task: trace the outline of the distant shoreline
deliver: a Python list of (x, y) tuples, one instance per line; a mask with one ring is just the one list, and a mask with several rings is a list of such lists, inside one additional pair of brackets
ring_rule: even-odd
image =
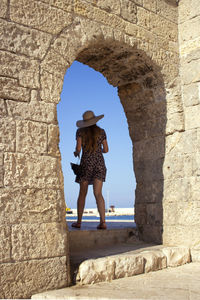
[[(134, 208), (114, 208), (112, 212), (110, 208), (109, 210), (106, 210), (106, 216), (117, 216), (130, 215), (134, 215)], [(93, 208), (89, 208), (84, 210), (83, 216), (99, 216), (99, 214), (97, 208), (91, 209)], [(70, 212), (66, 212), (66, 215), (69, 216), (77, 216), (77, 209), (71, 209)]]

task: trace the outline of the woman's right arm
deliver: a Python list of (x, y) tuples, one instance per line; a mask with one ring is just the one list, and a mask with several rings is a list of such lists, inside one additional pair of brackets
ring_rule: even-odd
[(108, 144), (106, 139), (105, 138), (102, 142), (102, 147), (103, 145), (102, 151), (103, 153), (107, 153), (109, 151)]

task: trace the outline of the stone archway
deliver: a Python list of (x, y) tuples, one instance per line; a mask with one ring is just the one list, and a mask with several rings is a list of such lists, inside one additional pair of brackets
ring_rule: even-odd
[[(0, 160), (3, 170), (0, 175), (2, 215), (1, 221), (2, 247), (1, 268), (3, 285), (0, 297), (10, 298), (28, 297), (35, 292), (62, 287), (69, 284), (68, 236), (65, 218), (65, 206), (63, 190), (63, 180), (58, 146), (59, 138), (59, 130), (56, 117), (56, 105), (59, 101), (65, 72), (75, 59), (84, 62), (102, 73), (112, 85), (118, 86), (119, 96), (126, 114), (134, 150), (135, 171), (137, 183), (136, 198), (136, 218), (141, 238), (150, 241), (161, 242), (165, 207), (163, 202), (169, 189), (165, 180), (173, 180), (174, 170), (169, 168), (171, 146), (168, 146), (167, 137), (177, 131), (182, 131), (184, 127), (178, 72), (178, 54), (175, 43), (177, 42), (177, 25), (172, 21), (172, 17), (162, 17), (162, 10), (149, 12), (149, 7), (142, 7), (142, 1), (129, 1), (120, 9), (113, 7), (108, 8), (101, 5), (97, 7), (87, 1), (68, 1), (67, 5), (62, 1), (55, 1), (53, 5), (46, 1), (3, 1), (4, 10), (1, 11), (1, 22), (5, 28), (1, 55), (4, 66), (1, 71), (1, 83), (2, 125), (4, 138), (1, 143), (2, 154)], [(18, 36), (20, 41), (14, 44), (7, 39), (9, 30), (13, 40)], [(17, 274), (17, 280), (12, 276)], [(150, 27), (149, 18), (152, 22)]]

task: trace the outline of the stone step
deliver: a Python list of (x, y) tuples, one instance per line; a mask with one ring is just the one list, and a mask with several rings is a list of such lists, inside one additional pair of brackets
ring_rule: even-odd
[(155, 245), (145, 244), (139, 241), (124, 243), (103, 247), (94, 248), (86, 251), (79, 250), (71, 254), (71, 265), (77, 267), (73, 269), (74, 275), (75, 283), (81, 285), (91, 284), (101, 282), (127, 277), (159, 270), (169, 267), (176, 267), (191, 262), (190, 248), (182, 247), (165, 247), (162, 245)]

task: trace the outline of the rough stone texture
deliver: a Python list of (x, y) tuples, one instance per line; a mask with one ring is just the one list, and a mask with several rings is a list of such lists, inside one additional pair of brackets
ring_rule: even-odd
[[(66, 226), (64, 227), (58, 223), (45, 223), (41, 224), (37, 223), (35, 224), (27, 224), (13, 225), (12, 228), (11, 241), (12, 239), (12, 257), (15, 261), (19, 261), (40, 258), (48, 258), (58, 256), (64, 256), (66, 253), (66, 239), (64, 239), (64, 231), (66, 230)], [(23, 242), (26, 241), (26, 243)]]
[[(199, 49), (199, 28), (200, 14), (198, 0), (181, 0), (178, 7), (174, 1), (120, 0), (113, 1), (97, 0), (32, 0), (2, 0), (0, 6), (0, 40), (1, 46), (0, 57), (1, 61), (0, 72), (0, 116), (1, 120), (0, 155), (0, 177), (2, 218), (5, 226), (13, 226), (16, 242), (14, 255), (21, 260), (36, 257), (41, 260), (52, 253), (56, 257), (65, 254), (59, 248), (45, 242), (43, 248), (39, 247), (34, 255), (30, 243), (37, 244), (37, 237), (29, 239), (26, 233), (36, 229), (36, 223), (40, 224), (39, 228), (47, 229), (46, 225), (52, 222), (63, 224), (59, 228), (65, 228), (63, 180), (61, 165), (61, 159), (58, 146), (59, 134), (55, 105), (59, 102), (65, 73), (75, 59), (102, 73), (111, 85), (118, 87), (118, 93), (126, 115), (133, 146), (134, 168), (137, 182), (135, 206), (136, 218), (140, 237), (146, 241), (163, 242), (167, 245), (183, 245), (198, 248), (200, 243), (197, 225), (199, 217), (200, 154), (198, 145), (200, 141), (199, 120), (199, 80), (200, 53)], [(67, 233), (58, 229), (58, 237), (64, 241)], [(20, 234), (20, 239), (17, 245), (17, 230)], [(41, 289), (38, 280), (34, 288)], [(53, 281), (59, 278), (56, 270)], [(44, 236), (39, 231), (38, 240)], [(9, 208), (13, 213), (9, 218)], [(26, 199), (27, 204), (23, 210)], [(61, 206), (63, 212), (59, 212)]]
[(61, 172), (61, 164), (59, 159), (54, 157), (46, 156), (39, 156), (36, 154), (24, 154), (20, 153), (16, 154), (12, 153), (5, 153), (4, 160), (4, 166), (5, 170), (4, 181), (5, 186), (21, 187), (30, 188), (54, 188), (58, 189), (63, 187), (63, 180)]
[[(50, 188), (49, 189), (45, 189), (13, 188), (8, 187), (0, 189), (0, 225), (6, 224), (10, 225), (15, 224), (37, 224), (55, 222), (62, 222), (63, 219), (65, 219), (65, 206), (63, 202), (63, 194), (62, 190), (58, 190)], [(1, 166), (1, 159), (0, 164)]]
[(0, 264), (0, 273), (1, 283), (0, 298), (11, 299), (22, 298), (26, 299), (31, 297), (35, 293), (39, 290), (41, 291), (52, 290), (56, 288), (61, 288), (67, 286), (68, 283), (66, 275), (67, 274), (66, 261), (66, 256), (62, 257), (59, 257), (40, 260), (33, 260), (21, 262), (9, 263), (4, 263)]
[(0, 226), (0, 261), (3, 262), (9, 262), (11, 259), (11, 230), (10, 226)]
[(191, 261), (190, 252), (188, 248), (174, 247), (175, 248), (169, 247), (171, 248), (163, 248), (162, 251), (166, 256), (167, 260), (167, 266), (170, 267), (176, 267), (190, 262)]
[(140, 254), (144, 257), (145, 262), (144, 271), (146, 273), (163, 269), (167, 267), (167, 261), (166, 257), (163, 253), (162, 251), (145, 251)]
[(200, 250), (191, 249), (191, 258), (192, 262), (200, 262)]
[(47, 153), (47, 125), (42, 123), (35, 122), (29, 121), (17, 121), (16, 124), (16, 151), (18, 152), (37, 153), (39, 154), (44, 153), (42, 154)]

